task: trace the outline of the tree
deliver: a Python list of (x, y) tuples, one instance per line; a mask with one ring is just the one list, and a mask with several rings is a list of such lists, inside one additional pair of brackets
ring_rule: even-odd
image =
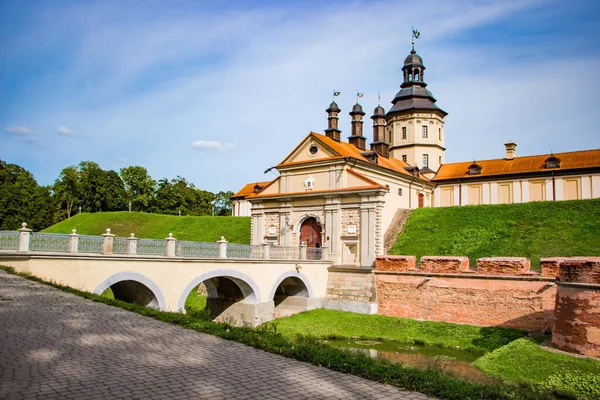
[(159, 180), (156, 192), (155, 199), (151, 208), (151, 212), (175, 215), (181, 212), (182, 215), (211, 215), (212, 211), (212, 203), (215, 198), (213, 193), (195, 188), (193, 184), (188, 183), (185, 178), (178, 176), (170, 181), (166, 178)]
[[(62, 214), (62, 211), (66, 211), (66, 217), (70, 218), (74, 209), (78, 206), (80, 199), (80, 181), (77, 166), (72, 165), (63, 168), (53, 187), (54, 197), (57, 203), (59, 210), (59, 215)], [(58, 221), (62, 220), (64, 217), (59, 216)]]
[(37, 182), (30, 172), (15, 164), (8, 164), (0, 159), (0, 229), (14, 230), (20, 227), (22, 222), (27, 222), (29, 228), (36, 230), (42, 229), (52, 224), (52, 214), (53, 204), (49, 188), (39, 186)]
[(234, 196), (234, 192), (230, 191), (221, 191), (215, 196), (214, 207), (215, 205), (214, 215), (224, 216), (228, 215), (232, 215), (232, 204), (231, 197)]
[(127, 199), (127, 200), (131, 205), (131, 211), (147, 211), (153, 199), (157, 183), (152, 177), (150, 177), (146, 168), (139, 166), (132, 166), (120, 169), (120, 175), (124, 183)]
[(97, 163), (89, 161), (81, 161), (78, 167), (78, 171), (80, 194), (80, 200), (83, 211), (89, 212), (108, 211), (118, 211), (126, 209), (126, 194), (123, 182), (119, 176), (115, 171), (104, 171)]

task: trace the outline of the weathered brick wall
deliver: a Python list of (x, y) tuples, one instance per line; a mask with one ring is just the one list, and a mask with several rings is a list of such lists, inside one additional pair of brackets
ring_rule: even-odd
[(542, 331), (552, 329), (556, 290), (553, 277), (543, 277), (529, 270), (529, 260), (517, 258), (478, 259), (478, 270), (468, 270), (468, 261), (463, 257), (422, 257), (420, 268), (411, 268), (413, 258), (405, 256), (385, 256), (377, 258), (375, 271), (378, 305), (380, 314), (418, 319), (442, 321), (489, 326), (503, 326)]
[(553, 346), (563, 350), (600, 358), (600, 258), (590, 258), (588, 259), (568, 259), (558, 261), (559, 273), (557, 288), (555, 316), (555, 323), (552, 340)]
[(335, 300), (350, 301), (355, 301), (368, 303), (376, 301), (376, 291), (374, 275), (371, 270), (345, 269), (333, 267), (329, 268), (327, 288), (327, 298)]

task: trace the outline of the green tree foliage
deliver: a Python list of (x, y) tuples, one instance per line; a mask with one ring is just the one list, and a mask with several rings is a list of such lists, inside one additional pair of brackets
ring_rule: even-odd
[(153, 200), (157, 182), (151, 177), (145, 167), (137, 166), (131, 166), (120, 169), (120, 175), (124, 183), (127, 197), (127, 202), (131, 204), (131, 211), (147, 211)]
[(232, 204), (231, 197), (234, 196), (234, 192), (230, 191), (221, 191), (215, 196), (214, 207), (215, 205), (214, 215), (225, 216), (232, 215)]
[(77, 166), (72, 165), (64, 168), (55, 182), (53, 187), (54, 197), (58, 209), (55, 218), (56, 222), (64, 219), (64, 216), (69, 219), (78, 206), (80, 201), (80, 180)]
[(97, 163), (90, 161), (82, 161), (79, 165), (78, 171), (80, 192), (80, 204), (84, 212), (115, 211), (126, 210), (126, 205), (125, 188), (123, 182), (119, 176), (115, 171), (104, 171)]
[(42, 229), (52, 224), (53, 201), (48, 187), (39, 186), (31, 173), (19, 166), (14, 164), (8, 164), (0, 159), (0, 229), (7, 230), (14, 230), (19, 228), (22, 222), (27, 222), (29, 228), (36, 230)]
[(188, 183), (186, 179), (179, 176), (171, 181), (165, 178), (159, 180), (154, 203), (151, 208), (151, 212), (175, 215), (181, 212), (181, 215), (189, 215), (194, 216), (207, 215), (211, 215), (213, 211), (213, 202), (216, 196), (210, 192), (198, 189), (192, 184)]

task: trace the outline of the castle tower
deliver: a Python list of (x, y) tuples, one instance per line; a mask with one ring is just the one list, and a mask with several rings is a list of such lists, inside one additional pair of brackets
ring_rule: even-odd
[(352, 118), (352, 136), (348, 137), (349, 143), (361, 150), (366, 150), (366, 139), (363, 135), (363, 117), (365, 114), (360, 104), (356, 103), (349, 114)]
[(373, 143), (371, 143), (371, 150), (376, 152), (380, 155), (384, 157), (389, 158), (389, 148), (390, 146), (385, 137), (386, 117), (384, 108), (379, 105), (375, 108), (374, 113), (371, 117), (373, 121)]
[(326, 136), (329, 137), (338, 142), (340, 142), (341, 132), (338, 128), (339, 119), (338, 115), (341, 110), (335, 102), (334, 100), (326, 111), (328, 114), (328, 127), (325, 131)]
[(444, 160), (444, 117), (448, 114), (435, 104), (436, 100), (430, 91), (426, 89), (427, 85), (424, 81), (424, 73), (425, 67), (422, 59), (416, 52), (414, 48), (405, 60), (403, 68), (403, 81), (398, 92), (392, 102), (393, 106), (386, 115), (387, 129), (390, 145), (390, 156), (422, 169), (427, 168), (433, 172), (437, 171)]

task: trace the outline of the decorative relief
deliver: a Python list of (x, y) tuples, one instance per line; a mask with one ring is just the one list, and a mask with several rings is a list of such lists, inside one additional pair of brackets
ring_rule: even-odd
[(303, 184), (306, 191), (314, 190), (315, 180), (312, 176), (313, 175), (309, 175), (304, 181)]

